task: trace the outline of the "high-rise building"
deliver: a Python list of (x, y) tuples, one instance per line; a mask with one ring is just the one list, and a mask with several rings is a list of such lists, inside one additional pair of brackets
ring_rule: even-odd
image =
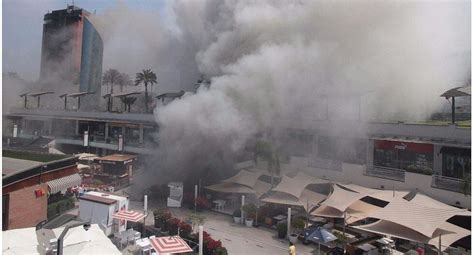
[(42, 90), (49, 90), (59, 93), (90, 92), (95, 94), (87, 97), (97, 98), (95, 100), (87, 100), (93, 102), (99, 102), (102, 71), (103, 45), (101, 37), (89, 18), (91, 14), (84, 10), (75, 6), (68, 6), (66, 9), (56, 10), (44, 15), (42, 48), (40, 78), (40, 82)]

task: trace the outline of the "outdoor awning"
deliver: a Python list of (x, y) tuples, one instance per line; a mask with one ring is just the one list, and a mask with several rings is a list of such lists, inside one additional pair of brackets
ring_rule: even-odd
[[(455, 225), (448, 222), (444, 222), (440, 227), (454, 233), (443, 235), (441, 239), (442, 245), (443, 250), (447, 248), (452, 244), (457, 241), (467, 236), (471, 235), (471, 231)], [(429, 245), (430, 244), (434, 246), (438, 246), (439, 239), (438, 238), (434, 238), (429, 241)]]
[(238, 174), (222, 181), (220, 182), (230, 183), (234, 183), (246, 186), (253, 188), (255, 184), (259, 177), (263, 174), (261, 171), (257, 170), (241, 170)]
[(158, 237), (150, 239), (150, 242), (152, 246), (158, 254), (162, 254), (165, 253), (169, 254), (182, 253), (192, 252), (193, 251), (189, 246), (181, 237), (177, 236), (167, 236), (165, 237)]
[(449, 98), (450, 97), (470, 96), (471, 96), (471, 86), (465, 86), (463, 87), (457, 87), (449, 90), (440, 95), (442, 96), (441, 97)]
[(76, 173), (76, 174), (71, 175), (67, 176), (47, 182), (47, 184), (49, 188), (49, 192), (50, 194), (54, 194), (72, 187), (81, 185), (82, 181), (82, 179), (80, 175)]
[(470, 216), (470, 212), (466, 210), (462, 210), (455, 208), (435, 208), (422, 205), (399, 198), (392, 201), (385, 207), (368, 215), (369, 217), (391, 222), (392, 222), (413, 230), (429, 238), (434, 237), (435, 232), (439, 229), (442, 224), (452, 217), (457, 215)]
[(289, 194), (293, 196), (297, 199), (301, 198), (302, 193), (308, 185), (313, 184), (325, 184), (329, 182), (327, 181), (318, 179), (307, 175), (301, 172), (300, 171), (297, 175), (292, 178), (287, 176), (283, 176), (282, 180), (272, 191), (279, 192)]
[(206, 189), (218, 192), (226, 193), (230, 193), (249, 194), (254, 194), (257, 192), (251, 188), (250, 187), (234, 183), (218, 183), (213, 185), (207, 186), (204, 188)]
[(112, 217), (115, 219), (128, 221), (137, 222), (145, 218), (145, 214), (143, 212), (133, 211), (129, 211), (123, 210), (116, 213), (114, 213)]
[(323, 206), (327, 206), (332, 207), (342, 212), (343, 212), (352, 204), (362, 198), (366, 196), (366, 194), (365, 193), (361, 193), (353, 192), (343, 189), (337, 185), (333, 185), (333, 191), (328, 198), (322, 203), (320, 204)]
[(269, 203), (289, 205), (300, 206), (304, 208), (307, 211), (311, 210), (315, 206), (319, 204), (320, 202), (326, 198), (326, 195), (312, 191), (306, 188), (302, 193), (301, 197), (298, 200), (291, 195), (286, 193), (278, 192), (274, 192), (261, 198), (261, 201)]
[(2, 232), (2, 254), (38, 254), (38, 242), (36, 234), (36, 230), (33, 226), (33, 228), (24, 228), (8, 230)]

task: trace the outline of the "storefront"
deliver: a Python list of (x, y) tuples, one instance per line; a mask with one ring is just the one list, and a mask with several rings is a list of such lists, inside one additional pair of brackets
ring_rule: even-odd
[(433, 144), (388, 140), (374, 140), (374, 165), (377, 166), (401, 169), (412, 172), (417, 172), (427, 174), (431, 174), (433, 171)]
[(441, 148), (440, 152), (442, 155), (442, 175), (444, 176), (462, 179), (466, 178), (471, 175), (471, 152), (470, 148), (466, 148), (452, 147), (445, 146)]

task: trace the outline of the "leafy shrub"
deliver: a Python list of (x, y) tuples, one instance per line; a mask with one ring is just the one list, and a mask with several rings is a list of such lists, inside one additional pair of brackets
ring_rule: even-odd
[(179, 225), (180, 232), (180, 236), (186, 238), (186, 239), (191, 235), (192, 231), (192, 226), (189, 224), (183, 221), (181, 221)]
[(255, 204), (249, 203), (251, 204), (245, 204), (242, 208), (242, 209), (246, 214), (246, 218), (250, 218), (254, 219), (256, 214), (257, 209), (256, 208)]
[(291, 226), (296, 230), (294, 231), (300, 232), (304, 229), (305, 225), (305, 223), (303, 219), (299, 218), (296, 219), (291, 222)]
[(207, 209), (211, 208), (211, 204), (210, 203), (206, 197), (200, 196), (195, 199), (197, 209)]
[(277, 225), (277, 229), (278, 235), (280, 238), (284, 238), (286, 236), (287, 228), (287, 224), (285, 223), (278, 223)]
[(168, 226), (169, 234), (172, 235), (177, 235), (178, 233), (178, 228), (181, 223), (181, 222), (178, 218), (174, 218), (172, 217), (168, 222)]

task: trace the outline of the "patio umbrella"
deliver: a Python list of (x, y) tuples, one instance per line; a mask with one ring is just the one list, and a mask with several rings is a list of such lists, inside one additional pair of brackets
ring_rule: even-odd
[(129, 211), (123, 210), (113, 214), (112, 218), (113, 217), (115, 219), (124, 220), (128, 221), (137, 222), (144, 218), (145, 218), (145, 214), (143, 212), (133, 211)]
[(166, 253), (170, 254), (181, 253), (191, 252), (193, 251), (189, 246), (181, 237), (177, 236), (168, 236), (164, 237), (158, 237), (150, 239), (150, 242), (152, 246), (158, 254)]
[(319, 227), (316, 227), (312, 233), (305, 233), (309, 236), (306, 237), (307, 240), (311, 240), (317, 242), (318, 244), (318, 254), (320, 254), (320, 244), (323, 243), (323, 244), (328, 243), (334, 241), (338, 239), (337, 237), (327, 230), (323, 228)]

